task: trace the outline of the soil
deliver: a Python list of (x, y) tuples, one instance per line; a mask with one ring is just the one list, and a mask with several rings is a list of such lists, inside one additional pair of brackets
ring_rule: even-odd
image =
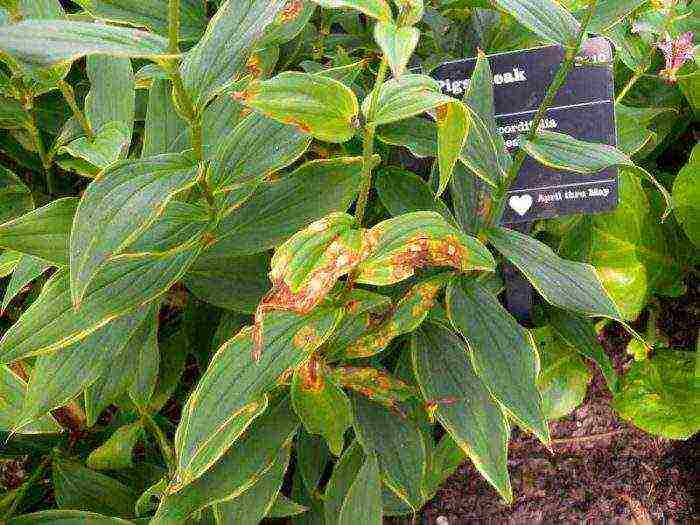
[[(461, 466), (425, 508), (422, 517), (424, 524), (449, 525), (476, 523), (504, 523), (525, 524), (548, 523), (700, 523), (700, 434), (687, 441), (674, 441), (650, 436), (618, 418), (610, 406), (611, 396), (600, 373), (596, 369), (585, 402), (569, 416), (550, 424), (554, 445), (552, 454), (531, 437), (515, 430), (510, 444), (509, 467), (516, 501), (510, 506), (504, 504), (469, 462)], [(700, 326), (700, 284), (691, 280), (687, 296), (674, 301), (666, 299), (659, 325), (669, 338), (672, 346), (692, 348)], [(602, 334), (601, 341), (621, 373), (631, 362), (624, 350), (628, 337), (620, 328), (612, 326)]]

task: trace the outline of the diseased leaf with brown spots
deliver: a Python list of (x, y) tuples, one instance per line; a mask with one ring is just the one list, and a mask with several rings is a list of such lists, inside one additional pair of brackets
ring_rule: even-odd
[(296, 125), (301, 131), (312, 135), (319, 140), (339, 143), (347, 141), (354, 136), (356, 129), (356, 119), (359, 112), (359, 105), (354, 92), (340, 82), (327, 77), (297, 72), (284, 72), (269, 80), (251, 82), (245, 90), (233, 93), (234, 99), (282, 123)]
[(348, 359), (369, 357), (383, 351), (393, 339), (402, 334), (412, 332), (424, 321), (433, 305), (438, 294), (452, 277), (448, 272), (420, 282), (412, 287), (398, 303), (391, 316), (348, 345), (343, 355)]
[(365, 396), (375, 402), (391, 408), (396, 408), (399, 404), (417, 396), (417, 392), (415, 388), (386, 372), (372, 367), (363, 367), (343, 366), (331, 369), (328, 374), (329, 378), (342, 386)]
[(313, 356), (309, 361), (303, 364), (295, 370), (291, 390), (292, 405), (307, 431), (311, 434), (321, 434), (328, 443), (330, 451), (336, 456), (340, 456), (344, 446), (344, 433), (351, 425), (353, 420), (350, 402), (343, 390), (333, 383), (327, 375), (327, 370), (322, 361)]
[(369, 230), (365, 235), (366, 249), (370, 255), (357, 266), (356, 282), (377, 285), (388, 285), (396, 283), (414, 275), (416, 269), (430, 266), (451, 267), (461, 272), (476, 270), (494, 271), (495, 261), (487, 248), (476, 239), (449, 225), (442, 216), (434, 212), (421, 211), (407, 214), (381, 222)]

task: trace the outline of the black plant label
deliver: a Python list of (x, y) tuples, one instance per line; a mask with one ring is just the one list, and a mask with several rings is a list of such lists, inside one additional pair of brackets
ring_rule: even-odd
[[(612, 49), (608, 39), (590, 38), (585, 44), (575, 66), (541, 124), (539, 128), (567, 134), (581, 140), (616, 145), (616, 129), (614, 111), (614, 80), (612, 68)], [(547, 168), (531, 158), (527, 158), (514, 185), (510, 189), (503, 223), (510, 224), (574, 214), (590, 214), (614, 210), (618, 203), (618, 186), (617, 169), (607, 169), (599, 173), (586, 175)], [(539, 48), (489, 55), (488, 59), (493, 73), (496, 120), (508, 150), (512, 153), (518, 148), (520, 136), (527, 133), (550, 84), (564, 58), (564, 49), (558, 46), (549, 46)], [(431, 73), (440, 83), (444, 93), (462, 99), (477, 60), (472, 58), (442, 64)]]

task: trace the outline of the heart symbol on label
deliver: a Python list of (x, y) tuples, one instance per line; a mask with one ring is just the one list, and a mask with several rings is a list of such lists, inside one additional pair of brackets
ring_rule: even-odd
[(533, 199), (531, 195), (527, 194), (520, 195), (515, 195), (510, 197), (508, 202), (511, 208), (521, 216), (525, 215), (531, 207), (533, 203)]

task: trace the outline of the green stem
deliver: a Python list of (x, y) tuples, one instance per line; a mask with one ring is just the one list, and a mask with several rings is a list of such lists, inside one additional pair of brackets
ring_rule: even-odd
[(362, 225), (372, 183), (372, 170), (374, 166), (374, 143), (375, 125), (373, 122), (375, 116), (380, 90), (385, 80), (388, 69), (388, 60), (383, 56), (379, 69), (373, 90), (371, 94), (370, 103), (367, 114), (367, 121), (364, 132), (363, 153), (363, 163), (362, 180), (355, 213), (355, 217), (357, 225)]
[(174, 55), (178, 55), (180, 53), (179, 44), (180, 16), (180, 0), (169, 0), (169, 29), (168, 33), (169, 39), (169, 52)]
[[(557, 94), (565, 82), (575, 63), (576, 56), (580, 49), (588, 27), (595, 11), (598, 0), (590, 0), (588, 10), (582, 23), (574, 45), (566, 49), (564, 59), (546, 93), (544, 99), (538, 109), (531, 126), (524, 140), (528, 141), (534, 139), (537, 134), (540, 125), (545, 117)], [(525, 150), (520, 146), (515, 156), (512, 164), (502, 184), (494, 193), (494, 204), (485, 224), (492, 226), (498, 224), (505, 210), (507, 191), (516, 180), (526, 156)]]
[(20, 504), (29, 490), (43, 474), (44, 472), (51, 462), (51, 456), (46, 456), (27, 481), (25, 481), (18, 491), (11, 505), (3, 517), (5, 519), (10, 519), (18, 508)]
[(631, 89), (642, 77), (643, 73), (635, 73), (629, 80), (623, 88), (618, 95), (615, 100), (615, 104), (620, 103)]
[(33, 109), (28, 110), (29, 120), (29, 124), (27, 129), (31, 136), (38, 155), (39, 155), (45, 173), (47, 192), (52, 197), (54, 193), (54, 187), (53, 174), (51, 170), (51, 158), (48, 154), (36, 122), (36, 117)]
[(95, 136), (90, 123), (85, 114), (78, 106), (72, 86), (63, 80), (59, 80), (57, 84), (62, 93), (64, 98), (73, 112), (74, 117), (78, 120), (89, 140), (92, 141)]
[(174, 449), (167, 437), (160, 427), (149, 413), (141, 407), (137, 407), (141, 413), (141, 419), (144, 426), (151, 432), (157, 443), (171, 476), (173, 476), (177, 469), (176, 466)]

